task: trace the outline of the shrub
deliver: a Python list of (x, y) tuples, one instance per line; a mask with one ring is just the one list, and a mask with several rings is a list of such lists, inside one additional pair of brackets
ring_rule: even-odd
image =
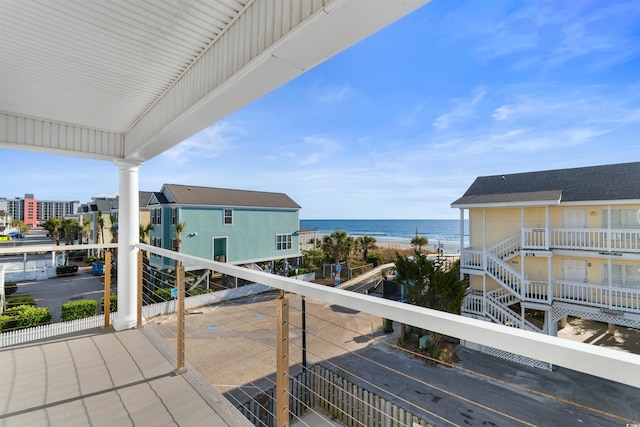
[[(117, 294), (111, 294), (110, 297), (110, 312), (116, 312), (117, 310)], [(104, 297), (102, 297), (101, 302), (101, 306), (104, 313)]]
[(383, 262), (383, 258), (381, 254), (377, 253), (373, 252), (375, 253), (370, 253), (368, 254), (366, 262), (372, 264), (373, 264), (374, 268), (382, 264)]
[(51, 314), (48, 308), (39, 308), (27, 305), (22, 305), (7, 309), (4, 314), (3, 318), (11, 318), (9, 319), (3, 319), (0, 323), (3, 330), (13, 328), (24, 328), (48, 324), (51, 319)]
[(70, 258), (68, 259), (79, 260), (83, 260), (87, 255), (87, 250), (77, 250), (75, 251), (70, 251), (68, 257)]
[[(309, 269), (305, 268), (298, 268), (298, 275), (303, 275), (308, 273), (309, 271)], [(288, 276), (291, 277), (296, 276), (296, 269), (294, 268), (288, 272)]]
[(186, 292), (187, 296), (196, 296), (202, 294), (202, 291), (198, 288), (194, 288), (193, 290), (189, 291)]
[(5, 296), (8, 296), (14, 294), (16, 291), (17, 293), (18, 285), (14, 282), (5, 282), (4, 287), (5, 285)]
[(26, 295), (22, 296), (18, 296), (9, 298), (7, 298), (6, 303), (7, 307), (10, 307), (23, 305), (36, 306), (36, 303), (34, 298), (30, 296)]
[(97, 305), (98, 305), (97, 301), (93, 300), (81, 300), (77, 301), (73, 301), (63, 304), (61, 308), (62, 308), (61, 316), (63, 321), (67, 321), (79, 319), (93, 316), (97, 315), (98, 309)]
[(16, 328), (16, 321), (15, 317), (6, 315), (0, 315), (0, 332), (11, 330)]
[[(155, 303), (169, 301), (175, 299), (171, 295), (171, 290), (174, 288), (163, 288), (155, 291), (151, 294), (151, 300)], [(198, 287), (190, 291), (186, 291), (186, 296), (195, 296), (199, 295), (203, 293)]]
[(151, 300), (155, 303), (163, 302), (172, 300), (173, 298), (171, 295), (171, 289), (173, 288), (161, 288), (163, 289), (158, 289), (154, 291), (151, 295)]
[(56, 267), (56, 276), (75, 274), (78, 272), (78, 266), (76, 265), (68, 265), (66, 266), (60, 266)]
[(96, 257), (94, 256), (88, 256), (84, 258), (84, 262), (87, 264), (90, 264), (96, 261)]

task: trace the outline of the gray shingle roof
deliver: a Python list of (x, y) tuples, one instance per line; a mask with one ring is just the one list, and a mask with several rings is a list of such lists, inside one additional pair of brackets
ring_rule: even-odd
[[(148, 203), (150, 199), (153, 192), (141, 191), (139, 191), (139, 208), (146, 208), (148, 207)], [(119, 209), (119, 197), (117, 197), (113, 202), (113, 209)]]
[(499, 203), (511, 203), (535, 201), (542, 202), (567, 202), (621, 200), (640, 200), (640, 162), (554, 170), (482, 177), (478, 177), (461, 198), (453, 202), (451, 206)]
[(300, 209), (300, 206), (296, 203), (284, 193), (278, 193), (227, 189), (206, 187), (190, 186), (171, 184), (166, 184), (162, 187), (168, 191), (176, 202), (176, 203), (186, 205), (206, 205), (232, 207), (258, 207)]

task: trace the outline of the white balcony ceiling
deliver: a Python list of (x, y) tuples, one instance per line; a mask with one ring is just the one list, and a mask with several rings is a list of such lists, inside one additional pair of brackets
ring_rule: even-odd
[(428, 0), (52, 0), (43, 1), (0, 0), (0, 147), (110, 160), (118, 159), (147, 160), (205, 128), (426, 3)]

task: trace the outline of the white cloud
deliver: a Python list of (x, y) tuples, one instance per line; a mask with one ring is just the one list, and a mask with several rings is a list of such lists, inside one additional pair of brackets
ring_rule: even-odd
[(301, 154), (297, 155), (299, 166), (306, 166), (314, 164), (324, 160), (328, 160), (339, 151), (340, 147), (336, 141), (322, 136), (312, 136), (304, 138), (305, 145), (310, 148), (309, 151), (303, 149)]
[(476, 108), (486, 95), (486, 90), (481, 88), (477, 88), (472, 98), (464, 98), (466, 99), (457, 98), (452, 101), (453, 106), (447, 113), (443, 114), (436, 118), (433, 125), (436, 129), (441, 130), (449, 128), (453, 122), (469, 118), (475, 114)]
[(335, 86), (326, 88), (322, 87), (323, 88), (318, 87), (314, 88), (313, 93), (314, 102), (321, 104), (338, 104), (344, 101), (354, 95), (355, 89), (348, 84), (345, 84), (341, 86)]
[(237, 124), (233, 124), (228, 122), (219, 122), (209, 127), (162, 154), (162, 156), (167, 158), (179, 164), (184, 164), (194, 158), (205, 159), (209, 159), (217, 157), (228, 150), (231, 141), (247, 133), (246, 129)]

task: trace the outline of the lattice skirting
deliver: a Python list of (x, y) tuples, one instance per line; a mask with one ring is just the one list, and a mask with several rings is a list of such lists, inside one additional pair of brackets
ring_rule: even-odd
[[(550, 363), (512, 353), (491, 347), (467, 341), (464, 345), (471, 349), (506, 360), (507, 360), (526, 366), (528, 366), (550, 371), (552, 370), (552, 366)], [(463, 316), (491, 322), (491, 320), (477, 315), (466, 313), (462, 313)]]
[(610, 323), (618, 325), (640, 329), (640, 321), (628, 318), (608, 314), (604, 312), (597, 312), (584, 310), (579, 307), (572, 308), (566, 307), (558, 307), (554, 306), (552, 310), (552, 318), (555, 323), (566, 316), (573, 316), (597, 321), (606, 323)]
[(498, 349), (482, 345), (478, 345), (478, 350), (482, 352), (502, 359), (507, 360), (523, 365), (550, 371), (552, 370), (552, 366), (550, 363), (512, 353)]

